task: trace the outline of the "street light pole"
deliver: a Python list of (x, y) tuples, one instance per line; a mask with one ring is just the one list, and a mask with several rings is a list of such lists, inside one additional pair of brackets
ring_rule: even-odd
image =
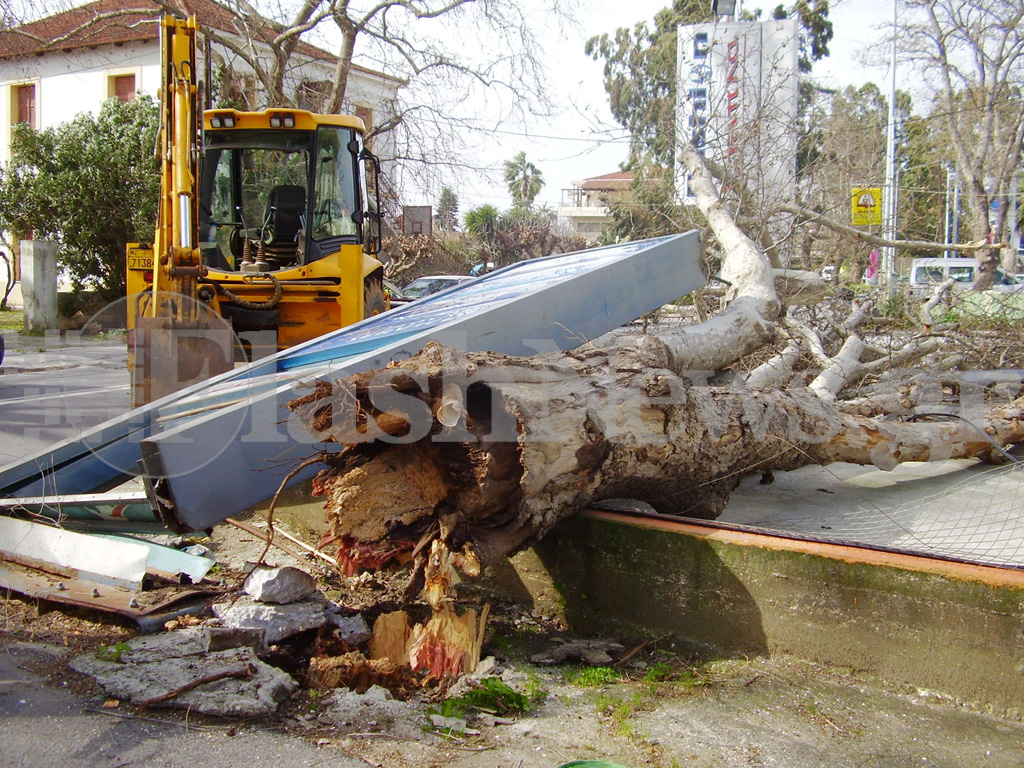
[[(954, 221), (953, 204), (953, 182), (955, 171), (949, 164), (943, 163), (946, 173), (945, 205), (944, 226), (944, 238), (943, 242), (948, 246), (954, 242), (953, 235), (953, 225)], [(951, 249), (947, 247), (943, 254), (945, 258), (949, 258), (953, 255)]]
[[(897, 226), (896, 146), (896, 70), (897, 0), (893, 0), (893, 35), (890, 68), (891, 77), (890, 82), (888, 120), (886, 142), (886, 173), (884, 207), (883, 238), (892, 241), (896, 240)], [(886, 246), (883, 253), (883, 268), (884, 280), (890, 297), (895, 294), (896, 284), (896, 247)]]

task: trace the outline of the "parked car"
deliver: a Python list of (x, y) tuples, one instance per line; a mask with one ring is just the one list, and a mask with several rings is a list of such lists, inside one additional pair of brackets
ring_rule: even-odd
[[(913, 260), (908, 287), (909, 295), (913, 298), (928, 298), (940, 284), (951, 277), (955, 282), (953, 287), (954, 291), (968, 290), (976, 280), (979, 262), (977, 259), (955, 258), (918, 258)], [(1014, 275), (1009, 274), (997, 267), (992, 290), (1009, 293), (1024, 289), (1024, 285), (1020, 284)]]
[(413, 300), (425, 297), (477, 278), (470, 276), (444, 275), (418, 277), (402, 289), (402, 295), (409, 300)]
[(393, 282), (385, 278), (383, 281), (384, 290), (388, 297), (389, 305), (391, 307), (410, 302), (412, 299), (405, 296), (403, 291)]

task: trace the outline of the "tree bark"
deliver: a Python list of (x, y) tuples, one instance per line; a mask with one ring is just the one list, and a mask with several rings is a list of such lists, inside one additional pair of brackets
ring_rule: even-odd
[[(974, 457), (991, 462), (1002, 447), (1024, 439), (1024, 397), (992, 412), (979, 428), (960, 422), (925, 423), (884, 421), (872, 417), (889, 402), (905, 412), (920, 391), (894, 392), (843, 409), (835, 397), (850, 381), (896, 361), (911, 361), (938, 350), (936, 340), (916, 338), (894, 353), (866, 345), (853, 331), (866, 315), (859, 305), (848, 320), (823, 336), (793, 321), (784, 321), (794, 335), (790, 347), (750, 377), (761, 387), (781, 379), (801, 348), (810, 353), (821, 373), (807, 387), (785, 390), (714, 386), (713, 375), (775, 339), (782, 309), (771, 264), (726, 211), (703, 160), (686, 145), (680, 155), (691, 175), (690, 187), (724, 251), (721, 273), (729, 306), (708, 320), (660, 336), (613, 334), (569, 352), (521, 359), (492, 353), (465, 354), (433, 344), (406, 361), (334, 382), (324, 381), (289, 405), (315, 438), (343, 444), (347, 449), (328, 456), (313, 489), (323, 496), (334, 537), (342, 543), (339, 560), (348, 571), (411, 555), (418, 564), (410, 590), (425, 586), (432, 605), (444, 602), (449, 568), (460, 564), (472, 571), (543, 536), (561, 520), (600, 500), (619, 497), (645, 501), (663, 513), (709, 518), (719, 515), (743, 473), (846, 461), (891, 469), (901, 462)], [(838, 354), (829, 359), (823, 340), (844, 342)], [(434, 552), (442, 553), (433, 570), (426, 567)]]
[[(537, 540), (561, 520), (604, 498), (629, 498), (647, 502), (663, 513), (709, 518), (719, 515), (743, 473), (845, 461), (891, 469), (901, 462), (973, 457), (992, 462), (1001, 447), (1024, 439), (1024, 397), (989, 414), (978, 429), (961, 422), (914, 423), (882, 421), (843, 411), (807, 390), (767, 391), (709, 386), (674, 360), (671, 344), (652, 336), (628, 335), (600, 348), (587, 345), (569, 353), (519, 359), (490, 353), (465, 354), (435, 345), (384, 371), (363, 373), (335, 383), (322, 382), (313, 393), (293, 402), (292, 407), (315, 437), (348, 445), (342, 453), (327, 456), (315, 488), (327, 498), (326, 509), (335, 535), (348, 542), (386, 542), (423, 554), (426, 543), (439, 538), (450, 549), (476, 555), (485, 563)], [(459, 416), (454, 426), (444, 427), (437, 417), (443, 407)]]

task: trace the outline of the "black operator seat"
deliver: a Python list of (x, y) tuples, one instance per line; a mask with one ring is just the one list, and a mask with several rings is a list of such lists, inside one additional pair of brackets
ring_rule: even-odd
[(305, 225), (306, 201), (306, 189), (298, 185), (279, 185), (272, 188), (268, 196), (265, 217), (267, 223), (263, 238), (267, 257), (276, 261), (293, 261), (297, 253), (299, 235)]

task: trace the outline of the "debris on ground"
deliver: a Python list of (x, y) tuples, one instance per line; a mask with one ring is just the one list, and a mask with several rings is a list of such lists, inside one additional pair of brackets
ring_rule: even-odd
[(375, 684), (362, 693), (346, 689), (340, 689), (333, 691), (321, 700), (317, 719), (320, 724), (339, 729), (348, 734), (368, 733), (381, 735), (386, 734), (395, 739), (422, 740), (426, 737), (423, 730), (424, 718), (422, 704), (396, 700), (388, 689)]
[(247, 646), (211, 651), (209, 635), (203, 628), (180, 629), (160, 635), (142, 636), (122, 643), (114, 651), (84, 654), (71, 661), (72, 669), (95, 678), (110, 696), (130, 702), (137, 707), (163, 706), (180, 708), (203, 714), (233, 717), (255, 717), (274, 713), (281, 702), (300, 688), (298, 682), (285, 672), (263, 662), (252, 648)]
[(271, 568), (261, 566), (254, 569), (247, 578), (244, 584), (244, 591), (258, 602), (282, 604), (292, 603), (315, 594), (317, 590), (317, 583), (314, 577), (301, 569), (291, 566)]
[(620, 654), (626, 649), (619, 642), (611, 640), (581, 640), (563, 641), (551, 650), (532, 655), (530, 661), (535, 664), (550, 665), (559, 664), (569, 661), (579, 661), (596, 666), (611, 664), (614, 660), (612, 654)]
[(252, 598), (243, 595), (229, 602), (215, 603), (212, 607), (213, 614), (225, 626), (240, 628), (262, 629), (265, 633), (265, 641), (269, 646), (305, 631), (326, 625), (325, 601), (321, 598), (313, 598), (281, 605), (258, 602)]

